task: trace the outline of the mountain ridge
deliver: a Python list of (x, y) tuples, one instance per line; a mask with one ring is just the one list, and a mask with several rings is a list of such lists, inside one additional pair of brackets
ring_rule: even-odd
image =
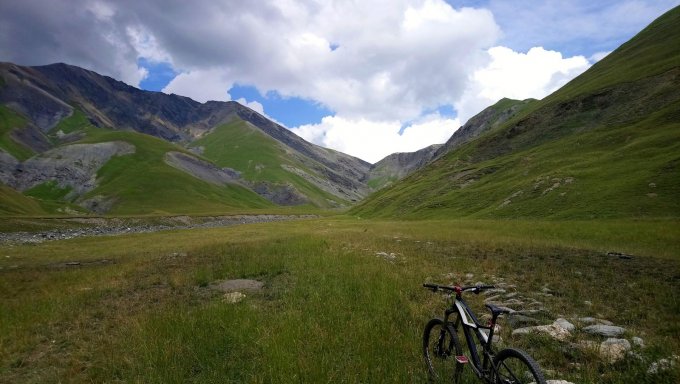
[[(587, 71), (544, 99), (533, 102), (498, 126), (484, 132), (466, 144), (448, 152), (419, 171), (372, 195), (350, 211), (352, 214), (370, 217), (393, 217), (426, 218), (435, 217), (516, 218), (529, 217), (571, 219), (647, 217), (680, 217), (680, 157), (680, 49), (680, 9), (675, 7)], [(644, 66), (629, 65), (644, 62)]]

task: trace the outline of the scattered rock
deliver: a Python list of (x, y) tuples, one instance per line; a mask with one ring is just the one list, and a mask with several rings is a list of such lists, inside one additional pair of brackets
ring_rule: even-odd
[(388, 261), (395, 261), (397, 258), (397, 254), (393, 253), (381, 252), (377, 252), (376, 255), (377, 257), (381, 257)]
[(577, 319), (577, 321), (581, 323), (592, 324), (597, 324), (608, 325), (610, 326), (614, 324), (610, 321), (602, 319), (600, 319), (592, 317), (582, 317)]
[(574, 383), (564, 380), (546, 380), (546, 384), (574, 384)]
[(674, 355), (668, 358), (663, 358), (651, 364), (647, 372), (649, 374), (656, 374), (667, 370), (673, 368), (678, 360), (680, 360), (680, 356)]
[(512, 332), (512, 336), (517, 335), (533, 333), (537, 332), (540, 333), (546, 333), (555, 339), (562, 341), (566, 339), (571, 336), (571, 332), (562, 326), (573, 327), (573, 325), (564, 319), (558, 319), (550, 325), (544, 325), (522, 328), (517, 329)]
[(614, 363), (624, 358), (627, 352), (631, 350), (631, 345), (629, 341), (625, 339), (609, 338), (600, 344), (600, 348), (599, 352), (601, 357), (608, 360), (610, 363)]
[(608, 251), (607, 256), (612, 257), (617, 257), (620, 259), (627, 259), (625, 260), (633, 259), (633, 256), (631, 255), (619, 252), (609, 252)]
[(483, 295), (487, 296), (491, 296), (495, 294), (506, 293), (506, 290), (501, 288), (498, 288), (494, 289), (490, 289), (483, 292)]
[(237, 292), (231, 292), (225, 293), (223, 297), (223, 301), (232, 304), (237, 303), (243, 300), (246, 296), (246, 295), (240, 292), (236, 291)]
[(645, 344), (643, 339), (639, 337), (634, 337), (631, 339), (633, 344), (634, 345), (640, 348), (644, 348)]
[(583, 330), (590, 334), (603, 336), (608, 337), (617, 337), (623, 335), (625, 329), (617, 326), (600, 324), (587, 326)]
[(553, 323), (564, 329), (571, 332), (575, 330), (575, 326), (564, 318), (559, 318)]

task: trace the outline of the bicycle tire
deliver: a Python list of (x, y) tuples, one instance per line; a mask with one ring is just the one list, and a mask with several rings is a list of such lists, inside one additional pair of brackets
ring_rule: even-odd
[(499, 352), (494, 359), (494, 376), (492, 382), (496, 384), (547, 384), (544, 376), (537, 362), (525, 352), (521, 350), (513, 348), (508, 348)]
[[(428, 322), (424, 330), (423, 337), (423, 354), (428, 370), (428, 374), (430, 382), (449, 382), (450, 378), (455, 383), (459, 383), (464, 364), (458, 362), (454, 357), (462, 355), (462, 348), (455, 330), (451, 325), (445, 325), (443, 320), (435, 318)], [(446, 373), (450, 370), (450, 375)]]

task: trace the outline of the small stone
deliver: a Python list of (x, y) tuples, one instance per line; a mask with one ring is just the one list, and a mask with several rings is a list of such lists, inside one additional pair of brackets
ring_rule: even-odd
[[(570, 331), (563, 327), (564, 323), (560, 321), (556, 321), (552, 324), (515, 329), (512, 333), (513, 336), (519, 334), (527, 334), (537, 332), (542, 333), (546, 333), (553, 338), (558, 340), (563, 341), (571, 335)], [(565, 320), (563, 319), (557, 319), (560, 320)]]
[(465, 276), (466, 279), (468, 280), (472, 280), (474, 278), (474, 274), (470, 273), (467, 273)]
[(228, 292), (230, 293), (225, 293), (223, 297), (223, 301), (232, 304), (240, 302), (242, 299), (246, 297), (246, 295), (240, 292)]
[(521, 305), (525, 304), (521, 301), (517, 299), (511, 299), (506, 301), (502, 304), (501, 305), (503, 306), (517, 305)]
[(562, 328), (570, 332), (575, 330), (575, 326), (564, 318), (558, 318), (553, 324)]
[(548, 380), (547, 379), (546, 384), (574, 384), (574, 383), (564, 380)]
[(663, 358), (651, 364), (647, 372), (649, 374), (656, 374), (667, 370), (675, 366), (676, 361), (680, 360), (680, 356), (674, 355), (668, 358)]
[(601, 357), (607, 359), (610, 363), (614, 363), (624, 358), (627, 352), (631, 350), (631, 345), (629, 341), (625, 339), (609, 338), (601, 343), (599, 352)]
[(590, 301), (587, 300), (583, 302), (585, 304), (583, 305), (591, 306), (594, 304)]
[(492, 289), (484, 291), (483, 294), (486, 296), (493, 296), (491, 295), (497, 294), (506, 293), (506, 291), (505, 289), (497, 288), (496, 289)]
[(593, 324), (601, 324), (610, 326), (614, 324), (610, 321), (602, 319), (591, 317), (582, 317), (577, 319), (578, 321), (582, 323)]
[(516, 292), (511, 292), (513, 293), (509, 293), (504, 296), (505, 299), (511, 299), (517, 296), (519, 294)]
[(625, 329), (621, 327), (601, 324), (593, 325), (588, 326), (583, 329), (586, 332), (590, 334), (599, 335), (607, 337), (617, 337), (623, 335)]
[(633, 337), (632, 340), (633, 345), (638, 346), (636, 347), (644, 348), (644, 341), (642, 338), (638, 337)]

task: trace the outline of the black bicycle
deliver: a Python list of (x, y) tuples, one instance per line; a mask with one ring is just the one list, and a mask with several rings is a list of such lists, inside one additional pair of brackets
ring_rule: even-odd
[[(459, 384), (469, 380), (470, 370), (464, 371), (465, 365), (469, 366), (477, 379), (489, 384), (516, 384), (525, 383), (546, 384), (544, 376), (536, 361), (522, 350), (513, 348), (504, 349), (497, 353), (493, 350), (492, 342), (498, 316), (510, 312), (491, 304), (485, 304), (491, 312), (491, 319), (487, 326), (482, 325), (462, 297), (463, 292), (472, 292), (476, 294), (496, 287), (489, 285), (465, 286), (445, 286), (434, 284), (422, 285), (434, 292), (444, 291), (452, 295), (451, 306), (445, 310), (444, 319), (434, 318), (427, 323), (423, 336), (423, 353), (429, 372), (429, 376), (432, 382), (451, 382)], [(459, 330), (464, 336), (468, 348), (465, 354), (459, 336)], [(456, 318), (452, 321), (448, 320), (452, 315)]]

